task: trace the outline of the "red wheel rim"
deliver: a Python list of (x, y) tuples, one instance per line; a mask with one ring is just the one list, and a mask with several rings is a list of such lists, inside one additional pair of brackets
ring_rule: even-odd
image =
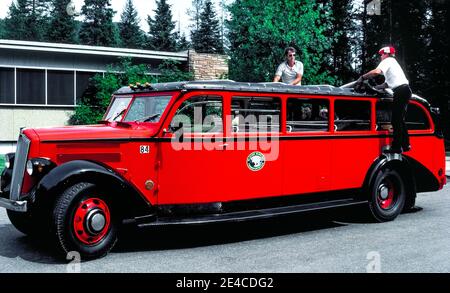
[(391, 208), (394, 204), (395, 203), (396, 191), (394, 185), (391, 180), (387, 179), (386, 178), (378, 188), (377, 194), (377, 198), (378, 204), (382, 209), (387, 210)]
[(77, 239), (85, 244), (92, 245), (97, 243), (105, 237), (110, 227), (110, 212), (108, 206), (103, 200), (96, 198), (91, 198), (81, 201), (75, 211), (73, 222), (74, 233)]

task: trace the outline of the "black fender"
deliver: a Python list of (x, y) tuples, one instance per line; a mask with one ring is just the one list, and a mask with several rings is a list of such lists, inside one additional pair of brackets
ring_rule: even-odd
[(389, 167), (394, 168), (402, 173), (405, 177), (405, 183), (408, 189), (408, 194), (415, 196), (417, 188), (416, 183), (416, 177), (410, 165), (410, 158), (403, 155), (397, 154), (383, 154), (376, 158), (366, 174), (363, 187), (363, 192), (362, 196), (366, 196), (371, 184), (377, 175), (379, 171), (385, 168)]
[(12, 169), (10, 169), (4, 168), (0, 175), (0, 196), (7, 198), (9, 198), (10, 187), (11, 183), (12, 173)]
[(404, 156), (409, 165), (409, 167), (413, 175), (415, 182), (416, 190), (418, 193), (425, 192), (436, 191), (440, 189), (440, 183), (438, 178), (426, 167), (418, 161), (411, 157)]
[(87, 182), (95, 184), (110, 191), (116, 197), (113, 199), (119, 201), (118, 205), (120, 206), (123, 213), (123, 217), (128, 218), (145, 215), (152, 211), (152, 207), (150, 204), (136, 188), (129, 183), (120, 175), (108, 167), (96, 162), (81, 160), (74, 160), (58, 166), (54, 168), (40, 180), (33, 192), (34, 205), (52, 204), (57, 196), (70, 186), (79, 182)]

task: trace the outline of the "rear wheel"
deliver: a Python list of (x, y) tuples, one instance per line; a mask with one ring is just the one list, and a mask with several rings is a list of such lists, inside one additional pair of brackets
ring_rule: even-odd
[(53, 213), (53, 229), (57, 243), (61, 251), (66, 254), (71, 251), (75, 251), (79, 253), (82, 259), (89, 259), (102, 257), (108, 253), (113, 247), (117, 240), (117, 236), (118, 218), (113, 207), (111, 198), (106, 191), (102, 190), (94, 184), (82, 182), (74, 185), (65, 190), (61, 196), (56, 201)]
[(370, 186), (370, 190), (369, 209), (372, 216), (377, 222), (384, 222), (394, 220), (402, 211), (405, 204), (406, 194), (406, 190), (403, 178), (399, 172), (393, 169), (387, 168), (380, 170)]

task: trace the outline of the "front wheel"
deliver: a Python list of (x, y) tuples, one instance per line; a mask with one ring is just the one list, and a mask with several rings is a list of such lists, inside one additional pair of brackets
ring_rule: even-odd
[(393, 221), (402, 211), (405, 203), (406, 195), (406, 190), (403, 178), (399, 172), (393, 169), (385, 168), (387, 169), (380, 170), (369, 188), (370, 192), (369, 209), (372, 216), (376, 221), (380, 222)]
[(79, 253), (82, 259), (90, 259), (102, 257), (108, 253), (113, 247), (117, 241), (117, 232), (118, 220), (111, 199), (105, 191), (100, 189), (94, 184), (82, 182), (74, 185), (65, 190), (62, 194), (56, 201), (53, 213), (53, 229), (57, 243), (61, 251), (66, 254), (71, 251), (75, 251)]

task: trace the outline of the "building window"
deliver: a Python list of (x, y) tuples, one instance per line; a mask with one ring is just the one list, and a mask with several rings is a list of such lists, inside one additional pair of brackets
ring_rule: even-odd
[(289, 98), (287, 104), (287, 132), (313, 132), (317, 131), (321, 132), (328, 131), (328, 119), (329, 101), (324, 99), (311, 99)]
[(94, 77), (97, 73), (93, 72), (83, 72), (77, 71), (76, 74), (76, 100), (77, 104), (80, 102), (82, 97), (86, 95), (89, 95), (89, 91), (91, 84), (90, 79)]
[(47, 70), (47, 104), (52, 105), (74, 105), (74, 71), (57, 71)]
[(15, 96), (14, 87), (14, 69), (12, 68), (0, 68), (0, 103), (9, 104), (13, 104), (14, 102), (14, 94)]
[(370, 126), (371, 104), (369, 101), (343, 100), (335, 100), (335, 127), (336, 131), (355, 131), (370, 130), (371, 124)]
[(45, 70), (29, 69), (17, 69), (17, 104), (45, 104)]

